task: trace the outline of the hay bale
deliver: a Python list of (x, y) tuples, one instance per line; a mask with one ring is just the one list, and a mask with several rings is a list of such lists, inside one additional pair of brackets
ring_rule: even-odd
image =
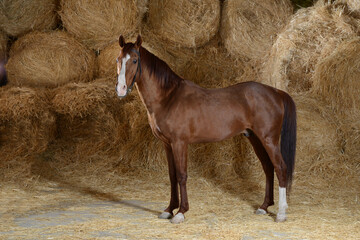
[(290, 0), (276, 0), (275, 2), (272, 0), (253, 0), (227, 0), (224, 5), (222, 15), (222, 26), (220, 30), (222, 39), (225, 46), (229, 53), (238, 58), (261, 59), (269, 52), (278, 32), (283, 28), (288, 21), (293, 11), (293, 10)]
[(53, 98), (51, 102), (52, 109), (57, 113), (58, 120), (58, 139), (76, 145), (76, 153), (80, 155), (102, 152), (118, 154), (120, 147), (127, 136), (126, 130), (123, 126), (125, 120), (122, 115), (121, 105), (121, 101), (117, 99), (114, 88), (113, 79), (97, 79), (90, 83), (71, 83), (55, 89)]
[(27, 33), (34, 30), (39, 30), (41, 31), (54, 29), (57, 24), (57, 13), (56, 15), (57, 0), (34, 0), (30, 1), (26, 0), (3, 0), (0, 4), (0, 29), (3, 29), (9, 36), (17, 37)]
[(310, 89), (312, 84), (310, 79), (313, 75), (316, 64), (319, 60), (319, 58), (324, 51), (329, 52), (338, 44), (345, 39), (355, 37), (359, 32), (359, 19), (354, 18), (347, 10), (347, 4), (329, 4), (315, 5), (309, 8), (299, 10), (293, 17), (282, 33), (280, 33), (271, 50), (270, 56), (265, 65), (263, 77), (267, 83), (278, 88), (285, 90), (298, 92), (299, 91), (306, 91)]
[(313, 92), (320, 95), (335, 109), (341, 114), (350, 115), (359, 110), (360, 102), (360, 96), (359, 92), (360, 86), (360, 54), (359, 56), (360, 48), (360, 36), (352, 39), (346, 40), (339, 44), (331, 53), (324, 56), (320, 55), (320, 60), (316, 63), (314, 74), (312, 78)]
[(347, 184), (343, 181), (331, 181), (341, 175), (353, 176), (354, 172), (350, 168), (354, 163), (354, 161), (349, 160), (344, 153), (344, 135), (339, 127), (339, 121), (334, 115), (332, 110), (327, 103), (316, 97), (306, 94), (297, 94), (293, 96), (297, 106), (298, 126), (297, 153), (296, 157), (295, 178), (296, 184), (306, 186), (310, 185), (315, 186), (319, 186), (323, 184), (329, 185), (342, 184)]
[(139, 0), (135, 1), (123, 0), (108, 0), (104, 1), (88, 0), (63, 0), (59, 3), (61, 4), (61, 9), (59, 13), (64, 26), (68, 32), (72, 34), (84, 44), (88, 47), (97, 50), (101, 49), (110, 43), (118, 39), (119, 35), (121, 34), (127, 38), (138, 33), (141, 21), (146, 10), (146, 6), (147, 0)]
[(18, 39), (11, 48), (9, 60), (6, 67), (9, 83), (15, 85), (38, 87), (54, 87), (62, 85), (69, 82), (86, 82), (92, 80), (93, 76), (95, 60), (95, 54), (86, 48), (67, 33), (62, 31), (48, 32), (50, 33), (33, 32)]
[(43, 92), (34, 89), (23, 87), (5, 87), (0, 89), (0, 144), (1, 160), (4, 161), (10, 160), (17, 157), (33, 155), (45, 151), (49, 143), (54, 139), (55, 127), (55, 118), (53, 114), (49, 109), (48, 98)]
[(220, 2), (211, 0), (199, 1), (173, 0), (154, 0), (149, 2), (148, 24), (150, 29), (162, 39), (170, 44), (185, 47), (200, 47), (209, 41), (217, 32), (219, 28), (220, 16)]

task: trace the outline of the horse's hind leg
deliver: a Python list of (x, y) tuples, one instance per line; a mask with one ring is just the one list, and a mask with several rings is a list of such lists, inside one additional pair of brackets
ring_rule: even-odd
[(174, 158), (171, 146), (167, 144), (164, 144), (168, 163), (169, 174), (171, 186), (171, 194), (170, 203), (169, 205), (159, 217), (159, 218), (164, 219), (168, 219), (172, 218), (173, 214), (173, 210), (178, 208), (179, 206), (179, 202), (178, 185), (176, 175), (176, 171), (174, 162)]
[(266, 214), (267, 212), (267, 208), (270, 206), (274, 205), (273, 195), (274, 179), (274, 168), (272, 163), (265, 149), (260, 141), (257, 136), (253, 133), (252, 132), (249, 136), (249, 140), (251, 143), (257, 156), (261, 162), (264, 171), (266, 176), (266, 180), (265, 197), (263, 204), (261, 205), (259, 209), (257, 209), (256, 214)]
[(287, 177), (286, 174), (287, 170), (286, 169), (286, 165), (282, 157), (279, 144), (279, 137), (265, 137), (261, 139), (260, 139), (265, 149), (268, 154), (276, 172), (279, 183), (279, 209), (276, 220), (277, 222), (281, 222), (286, 220), (286, 208), (288, 207), (286, 199), (286, 182)]

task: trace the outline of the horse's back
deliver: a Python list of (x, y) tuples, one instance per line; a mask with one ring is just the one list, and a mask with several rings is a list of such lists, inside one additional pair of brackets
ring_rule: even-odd
[(282, 112), (275, 109), (282, 108), (281, 97), (277, 90), (266, 85), (254, 82), (246, 82), (233, 85), (225, 88), (211, 89), (203, 88), (189, 81), (185, 81), (175, 100), (171, 104), (166, 115), (166, 119), (177, 127), (170, 127), (172, 132), (187, 133), (183, 135), (188, 135), (189, 142), (218, 141), (238, 134), (254, 127), (254, 123), (262, 125), (265, 119), (266, 121), (279, 120)]

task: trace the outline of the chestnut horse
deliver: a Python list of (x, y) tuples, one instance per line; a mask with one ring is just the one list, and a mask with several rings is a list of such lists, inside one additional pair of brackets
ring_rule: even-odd
[[(147, 111), (149, 123), (154, 135), (164, 143), (168, 164), (171, 187), (171, 193), (170, 204), (158, 218), (171, 219), (171, 223), (179, 223), (184, 221), (184, 214), (189, 208), (186, 186), (187, 178), (187, 144), (220, 141), (242, 133), (249, 139), (261, 163), (266, 176), (266, 188), (264, 202), (256, 212), (258, 214), (266, 214), (268, 207), (274, 204), (273, 198), (274, 168), (279, 182), (279, 208), (276, 221), (285, 221), (287, 204), (286, 197), (286, 189), (290, 189), (294, 167), (296, 142), (296, 111), (295, 104), (291, 97), (285, 92), (257, 82), (245, 82), (224, 88), (214, 89), (206, 89), (176, 75), (165, 62), (158, 58), (141, 46), (142, 40), (139, 34), (135, 43), (126, 43), (122, 36), (118, 39), (121, 50), (117, 60), (117, 77), (116, 92), (121, 99), (127, 95), (135, 84), (141, 99)], [(180, 208), (174, 217), (173, 210)], [(180, 203), (179, 198), (178, 185), (180, 189)]]

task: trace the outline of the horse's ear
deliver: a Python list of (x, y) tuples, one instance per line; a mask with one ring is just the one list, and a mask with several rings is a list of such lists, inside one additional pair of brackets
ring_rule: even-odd
[(120, 34), (119, 40), (119, 44), (122, 49), (125, 45), (125, 40), (123, 36), (121, 35)]
[(142, 43), (142, 39), (140, 35), (138, 35), (137, 38), (135, 45), (136, 48), (139, 48), (140, 47)]

